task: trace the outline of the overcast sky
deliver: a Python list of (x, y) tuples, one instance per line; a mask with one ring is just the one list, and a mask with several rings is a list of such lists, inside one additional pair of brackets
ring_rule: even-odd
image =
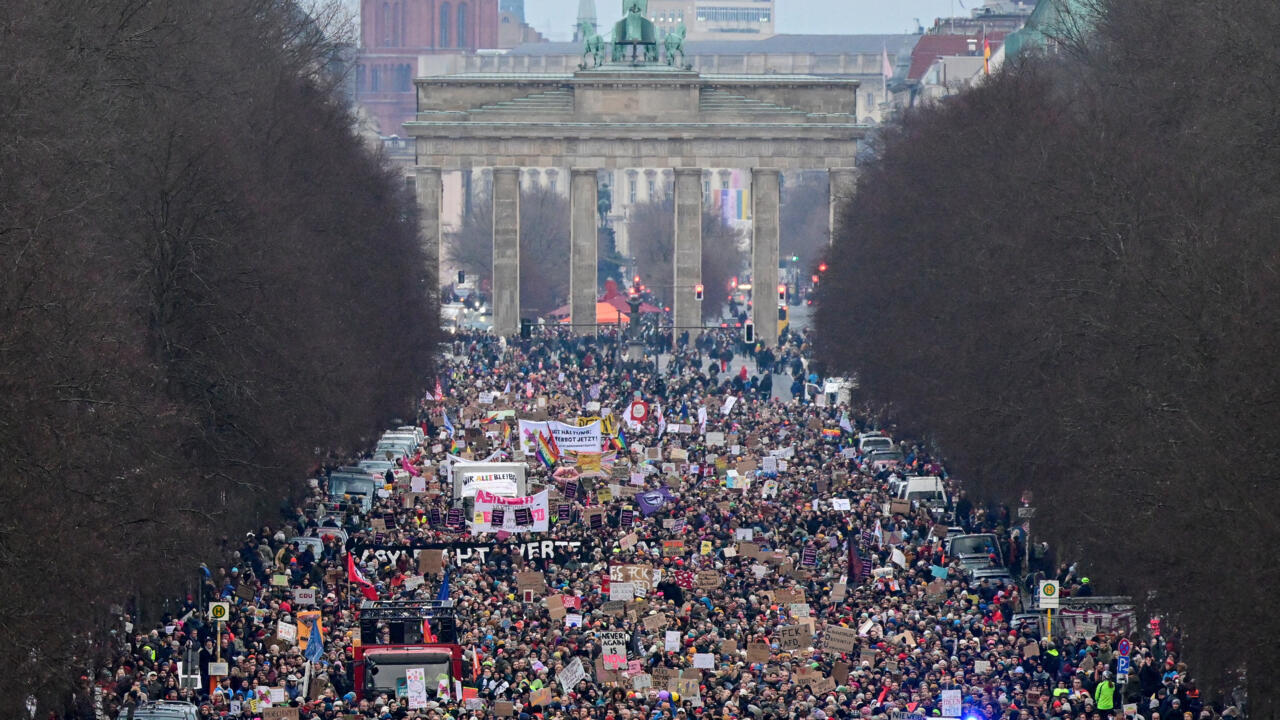
[[(915, 17), (926, 27), (931, 25), (934, 18), (951, 16), (953, 8), (956, 14), (968, 15), (966, 8), (980, 6), (983, 0), (776, 0), (777, 31), (781, 33), (881, 34), (912, 32), (915, 28)], [(526, 21), (553, 40), (570, 40), (579, 0), (525, 0)], [(595, 0), (601, 28), (621, 17), (621, 0)]]

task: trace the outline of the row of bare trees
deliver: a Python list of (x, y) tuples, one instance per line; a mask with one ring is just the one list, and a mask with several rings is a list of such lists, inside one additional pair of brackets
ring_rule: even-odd
[[(674, 202), (668, 195), (665, 199), (635, 205), (627, 222), (628, 238), (637, 273), (660, 301), (669, 307), (673, 299), (674, 257)], [(740, 272), (746, 257), (741, 233), (726, 222), (711, 208), (704, 207), (701, 219), (701, 278), (704, 289), (702, 316), (704, 320), (717, 320), (727, 305), (729, 280)]]
[(412, 416), (414, 395), (427, 383), (435, 338), (434, 273), (424, 266), (412, 204), (402, 185), (352, 132), (352, 116), (336, 94), (341, 54), (321, 16), (304, 14), (291, 0), (97, 0), (11, 0), (0, 4), (0, 380), (0, 648), (0, 707), (15, 717), (29, 693), (45, 701), (62, 697), (68, 681), (92, 669), (113, 604), (174, 593), (222, 538), (261, 525), (304, 476), (329, 454), (355, 450), (395, 416)]
[(1276, 240), (1280, 226), (1280, 97), (1275, 70), (1280, 64), (1280, 4), (1240, 0), (1209, 4), (1188, 0), (1099, 0), (1091, 34), (1060, 39), (1061, 53), (1020, 63), (942, 105), (913, 111), (886, 129), (875, 161), (864, 168), (844, 236), (836, 239), (818, 313), (824, 359), (831, 368), (857, 373), (867, 397), (881, 404), (888, 420), (936, 440), (963, 477), (991, 500), (1013, 504), (1025, 489), (1034, 490), (1037, 533), (1054, 540), (1064, 556), (1081, 558), (1106, 593), (1129, 594), (1181, 632), (1197, 680), (1216, 689), (1230, 689), (1246, 668), (1252, 713), (1273, 717), (1280, 671), (1274, 598), (1280, 574), (1271, 549), (1279, 545), (1280, 461), (1280, 277)]

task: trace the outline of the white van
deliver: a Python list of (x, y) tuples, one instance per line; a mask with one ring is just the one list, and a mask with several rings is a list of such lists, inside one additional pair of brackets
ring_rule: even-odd
[(891, 438), (882, 435), (878, 433), (865, 433), (859, 437), (858, 446), (858, 451), (863, 454), (879, 451), (888, 451), (894, 449), (894, 444)]
[(942, 481), (939, 477), (931, 476), (919, 476), (909, 478), (898, 487), (897, 498), (901, 500), (906, 500), (922, 506), (927, 506), (935, 513), (944, 512), (948, 504), (948, 498)]
[(390, 432), (403, 433), (413, 433), (417, 441), (420, 446), (425, 440), (425, 435), (421, 427), (415, 426), (401, 426)]

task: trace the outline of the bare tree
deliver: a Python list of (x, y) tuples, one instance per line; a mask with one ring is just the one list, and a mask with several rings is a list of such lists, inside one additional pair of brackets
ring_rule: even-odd
[[(663, 303), (669, 306), (672, 298), (671, 280), (674, 276), (674, 205), (668, 198), (661, 202), (640, 203), (633, 207), (627, 222), (628, 239), (637, 270), (643, 280)], [(704, 209), (702, 216), (701, 275), (704, 292), (702, 310), (703, 320), (719, 319), (728, 300), (729, 279), (741, 271), (745, 258), (742, 234), (709, 209)]]
[[(1280, 155), (1273, 133), (1280, 96), (1267, 81), (1280, 57), (1270, 32), (1280, 25), (1280, 6), (1257, 4), (1241, 14), (1184, 0), (1099, 1), (1092, 37), (1069, 45), (1070, 53), (1022, 62), (945, 105), (917, 110), (886, 129), (879, 157), (865, 168), (845, 227), (857, 227), (856, 236), (837, 237), (818, 309), (820, 352), (829, 367), (858, 374), (865, 393), (902, 427), (930, 431), (956, 466), (993, 502), (1013, 502), (1025, 488), (1035, 490), (1037, 534), (1054, 539), (1064, 556), (1080, 558), (1107, 590), (1131, 595), (1182, 635), (1178, 659), (1188, 658), (1200, 683), (1228, 691), (1246, 669), (1252, 715), (1274, 715), (1278, 661), (1267, 640), (1278, 629), (1267, 589), (1280, 580), (1265, 553), (1241, 552), (1280, 541), (1266, 510), (1280, 498), (1276, 474), (1279, 383), (1269, 361), (1280, 342), (1280, 281), (1274, 261)], [(1212, 72), (1224, 64), (1213, 48), (1234, 47), (1229, 72)]]
[[(569, 198), (542, 186), (521, 189), (520, 218), (521, 311), (535, 315), (547, 314), (567, 302), (569, 277), (567, 262), (562, 262), (569, 254)], [(476, 197), (460, 228), (446, 237), (445, 251), (451, 262), (488, 285), (492, 282), (492, 197), (486, 193)]]
[(334, 96), (336, 48), (314, 19), (286, 0), (144, 3), (15, 0), (0, 6), (0, 221), (0, 527), (0, 644), (11, 649), (0, 663), (0, 707), (19, 707), (33, 693), (45, 708), (61, 703), (74, 678), (112, 651), (117, 603), (145, 610), (186, 586), (198, 562), (228, 534), (275, 518), (279, 504), (329, 452), (353, 447), (395, 417), (412, 417), (415, 399), (433, 371), (430, 359), (436, 337), (435, 278), (422, 257), (411, 198), (353, 134), (343, 102)]

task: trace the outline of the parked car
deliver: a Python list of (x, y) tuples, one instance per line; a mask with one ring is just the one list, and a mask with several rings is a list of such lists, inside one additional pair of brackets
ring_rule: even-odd
[(870, 453), (865, 457), (867, 464), (875, 471), (894, 468), (900, 465), (903, 461), (904, 457), (901, 451), (895, 449), (886, 451), (878, 451)]
[(948, 555), (958, 560), (964, 569), (974, 569), (984, 567), (1003, 567), (1004, 562), (997, 537), (992, 533), (959, 535), (953, 537), (949, 535), (946, 541), (946, 549)]
[(313, 557), (318, 558), (322, 557), (324, 544), (322, 537), (308, 536), (295, 536), (289, 540), (289, 544), (298, 546), (300, 550), (310, 549)]
[(873, 452), (886, 451), (894, 449), (894, 444), (891, 438), (882, 435), (878, 433), (864, 433), (859, 437), (858, 446), (859, 453), (868, 453)]
[(1000, 567), (989, 567), (985, 568), (974, 569), (970, 574), (970, 581), (971, 585), (975, 585), (979, 584), (984, 580), (988, 580), (991, 584), (1006, 587), (1013, 587), (1017, 584), (1015, 580), (1006, 568)]

